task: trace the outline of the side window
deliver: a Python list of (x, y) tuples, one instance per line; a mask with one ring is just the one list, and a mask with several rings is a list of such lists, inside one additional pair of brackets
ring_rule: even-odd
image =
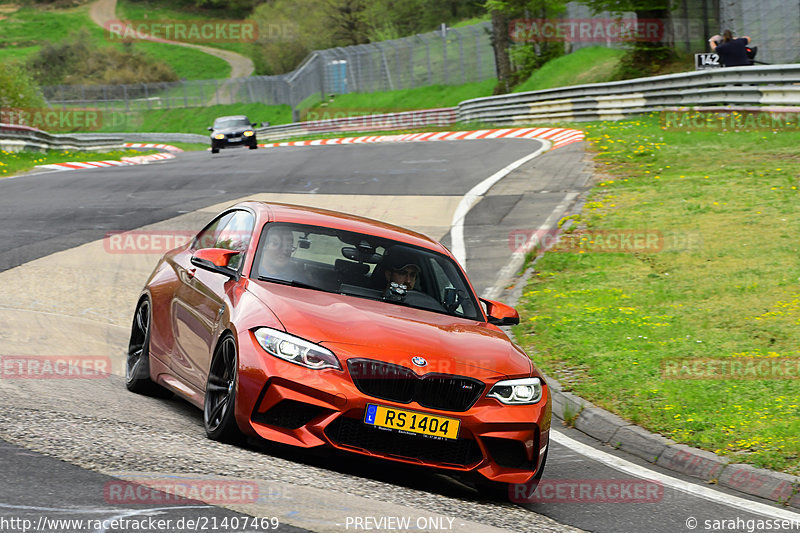
[(436, 284), (436, 297), (438, 301), (443, 302), (446, 309), (450, 312), (458, 316), (469, 317), (474, 317), (476, 313), (475, 307), (471, 298), (469, 298), (469, 292), (461, 280), (453, 264), (446, 262), (441, 262), (432, 258), (429, 262), (434, 275)]
[(231, 259), (228, 266), (234, 269), (238, 269), (243, 259), (244, 252), (246, 251), (250, 241), (255, 221), (253, 216), (250, 212), (240, 210), (232, 213), (230, 218), (225, 221), (218, 233), (215, 247), (218, 248), (240, 251), (241, 253)]
[(195, 238), (190, 249), (196, 250), (206, 248), (211, 248), (216, 247), (220, 232), (235, 214), (236, 213), (227, 213), (218, 217), (203, 229)]
[(444, 293), (446, 288), (453, 288), (453, 285), (450, 279), (436, 260), (431, 259), (429, 262), (436, 281), (436, 290), (437, 292), (436, 296), (439, 301), (444, 301)]

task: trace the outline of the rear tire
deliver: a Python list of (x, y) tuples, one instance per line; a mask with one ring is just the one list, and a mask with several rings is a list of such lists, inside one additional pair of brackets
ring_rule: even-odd
[(134, 316), (126, 361), (126, 387), (129, 391), (140, 394), (159, 397), (171, 397), (171, 393), (151, 380), (150, 375), (150, 365), (149, 350), (152, 312), (149, 300), (145, 298), (140, 301)]
[(204, 402), (204, 424), (207, 436), (213, 440), (232, 443), (242, 441), (242, 434), (238, 427), (235, 417), (236, 394), (238, 371), (238, 360), (235, 340), (232, 335), (228, 334), (221, 339), (213, 356), (208, 374)]

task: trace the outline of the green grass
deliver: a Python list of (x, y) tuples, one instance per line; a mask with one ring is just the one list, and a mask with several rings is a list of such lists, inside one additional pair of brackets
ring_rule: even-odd
[(4, 18), (0, 22), (0, 61), (11, 60), (23, 61), (38, 51), (42, 45), (49, 41), (57, 41), (65, 39), (72, 30), (82, 27), (88, 27), (91, 41), (96, 46), (103, 44), (104, 36), (103, 30), (90, 22), (87, 7), (83, 7), (57, 10), (37, 8), (25, 6), (19, 7), (9, 6), (3, 13)]
[(30, 151), (12, 152), (0, 150), (0, 179), (28, 171), (39, 165), (54, 164), (54, 163), (108, 160), (118, 160), (122, 157), (153, 154), (159, 151), (147, 151), (125, 150), (106, 152), (73, 151), (53, 150), (45, 152), (34, 152)]
[[(291, 108), (287, 105), (273, 106), (261, 104), (235, 104), (161, 110), (148, 110), (131, 113), (116, 112), (104, 115), (102, 132), (122, 132), (126, 131), (157, 132), (206, 133), (206, 129), (219, 115), (246, 114), (254, 122), (268, 122), (273, 125), (291, 123)], [(386, 113), (407, 110), (455, 106), (461, 100), (489, 94), (495, 82), (489, 81), (458, 86), (433, 86), (409, 90), (380, 93), (354, 93), (336, 96), (333, 102), (328, 102), (325, 107), (315, 106), (308, 118), (326, 119), (340, 116), (343, 112), (349, 114)]]
[(374, 93), (353, 93), (336, 95), (332, 101), (326, 102), (324, 106), (319, 104), (315, 105), (311, 109), (320, 114), (327, 110), (348, 110), (370, 112), (394, 112), (406, 110), (427, 109), (445, 107), (454, 107), (460, 102), (467, 99), (490, 95), (496, 83), (495, 79), (461, 85), (438, 85), (402, 90)]
[(119, 112), (103, 114), (103, 127), (98, 131), (105, 132), (166, 132), (208, 134), (207, 127), (211, 126), (215, 118), (220, 116), (244, 114), (248, 116), (253, 123), (269, 122), (274, 125), (291, 122), (291, 110), (289, 106), (270, 106), (262, 104), (237, 104), (233, 105), (217, 105), (206, 107), (143, 111), (129, 114)]
[(588, 47), (555, 59), (547, 63), (534, 73), (524, 82), (515, 88), (513, 92), (533, 91), (568, 86), (605, 82), (610, 80), (614, 70), (626, 51), (601, 47)]
[[(15, 11), (4, 14), (5, 18), (0, 21), (0, 59), (24, 59), (36, 52), (41, 45), (48, 41), (57, 41), (65, 39), (71, 31), (83, 27), (87, 27), (92, 44), (99, 47), (111, 45), (121, 49), (122, 43), (117, 40), (107, 38), (105, 30), (91, 22), (88, 13), (88, 4), (80, 7), (65, 9), (36, 8), (23, 6)], [(179, 78), (198, 79), (227, 78), (230, 74), (230, 66), (223, 60), (200, 51), (179, 46), (152, 42), (136, 41), (133, 48), (143, 51), (155, 59), (163, 60), (173, 68)]]
[[(548, 252), (535, 265), (535, 272), (520, 302), (522, 320), (516, 335), (544, 371), (587, 400), (676, 441), (730, 456), (732, 461), (800, 474), (800, 384), (796, 363), (794, 379), (757, 379), (739, 374), (730, 379), (679, 379), (662, 371), (666, 365), (704, 359), (730, 363), (755, 358), (760, 361), (786, 361), (800, 356), (800, 271), (798, 260), (800, 160), (796, 155), (800, 132), (710, 132), (664, 131), (654, 116), (638, 120), (584, 125), (603, 179), (594, 186), (577, 224), (579, 249)], [(638, 249), (637, 253), (605, 253), (597, 250), (597, 240), (617, 230), (650, 231), (663, 235), (662, 249)]]
[(222, 59), (191, 48), (181, 46), (144, 41), (135, 41), (134, 47), (145, 52), (154, 59), (162, 60), (172, 67), (179, 79), (194, 80), (221, 79), (229, 77), (231, 72), (231, 66)]
[[(216, 20), (230, 20), (237, 23), (240, 19), (233, 19), (226, 11), (215, 13), (185, 5), (178, 9), (164, 6), (163, 2), (121, 0), (117, 4), (116, 12), (119, 19), (135, 21), (193, 21)], [(249, 57), (250, 47), (248, 42), (203, 42), (197, 44), (236, 52)]]
[(449, 25), (449, 27), (454, 28), (460, 28), (477, 24), (483, 22), (488, 22), (492, 19), (489, 14), (478, 17), (474, 17), (470, 19), (463, 20)]

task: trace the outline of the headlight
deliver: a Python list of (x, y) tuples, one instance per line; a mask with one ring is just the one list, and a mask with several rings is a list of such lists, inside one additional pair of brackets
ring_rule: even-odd
[(243, 132), (243, 136), (248, 137), (253, 136), (254, 134), (254, 132), (249, 130)]
[(334, 353), (323, 347), (286, 333), (269, 328), (263, 327), (254, 331), (255, 336), (261, 346), (271, 355), (308, 368), (315, 369), (333, 368), (341, 370), (341, 365)]
[(223, 134), (215, 134), (214, 137), (215, 139), (220, 140), (225, 139), (225, 135)]
[(528, 404), (533, 404), (538, 402), (542, 396), (542, 384), (540, 379), (536, 377), (501, 381), (492, 387), (487, 396), (498, 399), (502, 403), (511, 405)]

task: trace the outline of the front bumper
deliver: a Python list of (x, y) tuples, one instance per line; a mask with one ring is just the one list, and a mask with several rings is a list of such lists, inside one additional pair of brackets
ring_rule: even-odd
[[(544, 387), (542, 400), (534, 405), (509, 406), (484, 396), (490, 387), (489, 383), (478, 401), (467, 410), (462, 412), (429, 409), (414, 403), (399, 403), (368, 396), (356, 388), (347, 370), (312, 370), (269, 356), (258, 344), (251, 332), (246, 332), (240, 340), (240, 367), (236, 411), (237, 422), (244, 432), (265, 439), (306, 448), (324, 446), (393, 461), (452, 471), (477, 473), (492, 481), (508, 483), (527, 483), (536, 475), (548, 443), (551, 413), (551, 401), (548, 388)], [(363, 422), (367, 403), (460, 419), (461, 425), (458, 439), (439, 439), (378, 429)]]
[(211, 147), (213, 148), (220, 149), (234, 147), (251, 147), (257, 145), (257, 140), (255, 135), (249, 137), (237, 136), (231, 138), (227, 137), (223, 139), (217, 139), (211, 138)]

